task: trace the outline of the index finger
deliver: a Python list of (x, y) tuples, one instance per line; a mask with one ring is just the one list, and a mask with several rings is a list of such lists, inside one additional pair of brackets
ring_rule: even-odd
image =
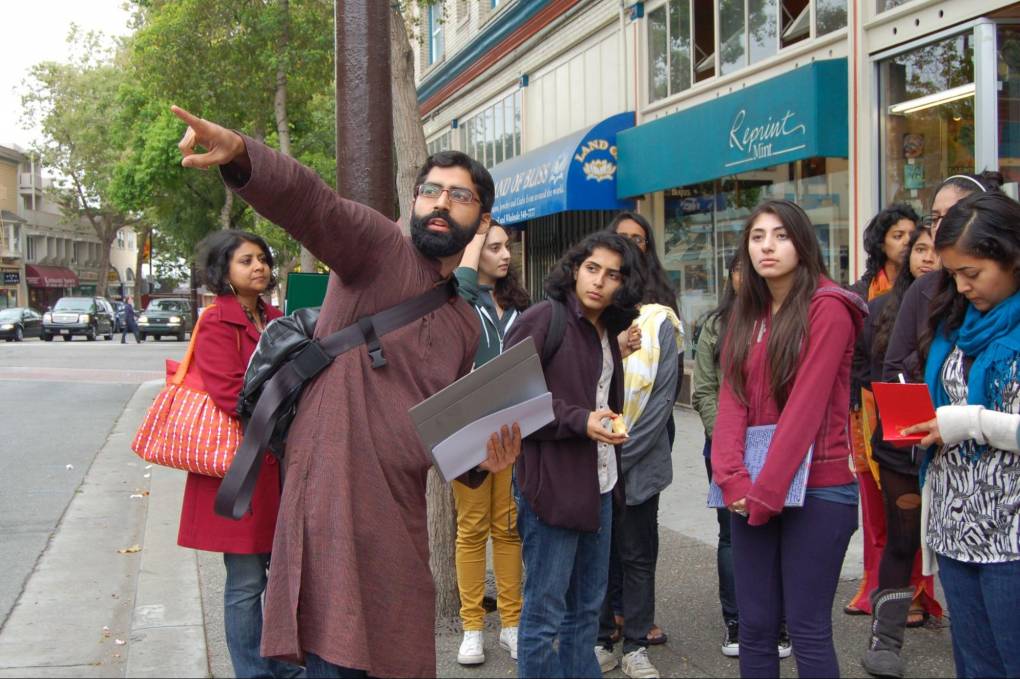
[(201, 125), (204, 121), (200, 118), (192, 114), (186, 110), (175, 105), (171, 105), (171, 111), (180, 119), (191, 127), (195, 128)]

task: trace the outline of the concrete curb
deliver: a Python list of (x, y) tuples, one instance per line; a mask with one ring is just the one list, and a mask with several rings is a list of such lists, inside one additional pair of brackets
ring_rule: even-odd
[(184, 472), (153, 465), (144, 544), (136, 591), (126, 672), (127, 677), (208, 677), (209, 669), (196, 555), (194, 551), (177, 547), (177, 537), (181, 503), (186, 477)]
[(69, 505), (0, 634), (0, 676), (42, 676), (121, 677), (125, 674), (141, 554), (122, 550), (145, 543), (146, 501), (142, 496), (148, 485), (146, 465), (128, 449), (137, 428), (161, 383), (155, 381), (139, 386), (122, 412)]

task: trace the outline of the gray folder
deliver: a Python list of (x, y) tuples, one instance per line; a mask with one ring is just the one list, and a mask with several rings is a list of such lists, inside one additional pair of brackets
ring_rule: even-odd
[(474, 421), (496, 412), (524, 402), (548, 391), (541, 363), (532, 338), (528, 337), (488, 362), (421, 403), (411, 408), (409, 412), (424, 446), (431, 456), (434, 446)]

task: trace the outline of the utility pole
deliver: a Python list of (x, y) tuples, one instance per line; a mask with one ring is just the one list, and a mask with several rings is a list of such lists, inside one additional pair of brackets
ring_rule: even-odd
[(337, 189), (341, 195), (371, 207), (394, 219), (395, 185), (393, 154), (392, 106), (389, 25), (389, 3), (379, 0), (335, 0), (336, 73)]

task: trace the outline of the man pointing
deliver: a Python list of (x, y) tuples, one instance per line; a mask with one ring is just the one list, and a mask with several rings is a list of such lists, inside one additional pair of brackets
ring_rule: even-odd
[[(420, 444), (407, 410), (470, 371), (479, 336), (478, 320), (464, 302), (458, 299), (383, 338), (386, 366), (374, 369), (366, 350), (346, 351), (307, 385), (288, 436), (285, 484), (274, 543), (264, 616), (262, 654), (305, 663), (310, 676), (434, 676), (434, 587), (428, 564), (425, 483), (431, 460)], [(467, 242), (488, 228), (494, 193), (492, 178), (482, 165), (458, 151), (431, 155), (417, 177), (410, 239), (402, 235), (398, 225), (372, 209), (339, 196), (312, 171), (256, 141), (174, 107), (173, 112), (189, 126), (180, 144), (184, 167), (219, 168), (226, 185), (264, 217), (284, 228), (332, 270), (315, 335), (318, 339), (429, 290), (451, 275)], [(517, 425), (489, 438), (487, 461), (460, 480), (476, 486), (485, 474), (509, 467), (521, 449)]]

